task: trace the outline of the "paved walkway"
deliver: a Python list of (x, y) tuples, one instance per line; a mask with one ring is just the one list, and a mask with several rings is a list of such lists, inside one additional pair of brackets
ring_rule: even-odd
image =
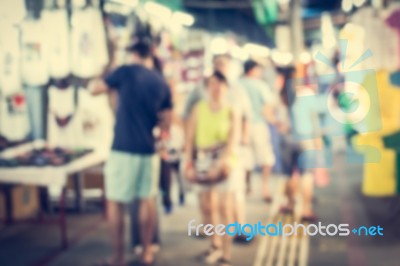
[[(348, 237), (290, 237), (283, 239), (276, 237), (259, 237), (248, 245), (235, 244), (233, 250), (233, 265), (252, 265), (256, 266), (279, 265), (317, 266), (324, 265), (348, 265), (352, 266), (375, 265), (398, 266), (400, 259), (400, 238), (396, 238), (396, 224), (400, 224), (400, 217), (388, 219), (393, 203), (393, 199), (365, 199), (360, 192), (362, 170), (359, 166), (345, 166), (339, 155), (335, 162), (335, 166), (331, 171), (331, 180), (328, 188), (316, 188), (316, 204), (315, 209), (319, 219), (323, 224), (336, 223), (348, 223), (352, 226), (371, 225), (379, 224), (385, 227), (385, 236), (380, 238), (366, 237), (356, 237), (352, 234)], [(79, 236), (67, 251), (60, 252), (57, 248), (59, 237), (56, 227), (21, 225), (14, 226), (0, 230), (0, 266), (36, 265), (67, 266), (76, 265), (89, 266), (110, 255), (110, 241), (105, 223), (100, 222), (100, 214), (69, 215), (70, 236)], [(187, 236), (187, 222), (192, 219), (200, 220), (196, 196), (190, 193), (185, 207), (176, 207), (172, 215), (160, 215), (162, 247), (157, 257), (157, 266), (175, 266), (202, 265), (195, 257), (209, 246), (209, 240)], [(261, 202), (259, 191), (255, 191), (248, 199), (248, 223), (265, 222), (294, 222), (297, 218), (277, 214), (282, 198), (283, 179), (275, 177), (271, 181), (276, 194), (272, 206)], [(253, 189), (259, 188), (259, 178), (254, 177)], [(135, 265), (135, 257), (131, 255), (131, 265)]]

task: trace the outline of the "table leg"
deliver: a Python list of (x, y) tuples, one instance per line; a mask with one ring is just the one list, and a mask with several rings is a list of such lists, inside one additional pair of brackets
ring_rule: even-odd
[(101, 197), (102, 211), (103, 219), (107, 220), (107, 202), (105, 194), (105, 191), (104, 184), (101, 189)]
[(13, 216), (12, 195), (12, 186), (10, 185), (6, 185), (5, 188), (4, 192), (5, 194), (6, 213), (5, 222), (6, 225), (10, 225), (13, 224), (14, 221)]
[(68, 247), (67, 225), (66, 222), (65, 211), (66, 191), (66, 187), (63, 187), (60, 197), (59, 208), (59, 222), (61, 234), (61, 245), (62, 249), (67, 249)]
[(40, 206), (43, 211), (49, 213), (51, 213), (55, 210), (53, 210), (49, 194), (48, 187), (40, 187), (39, 190), (39, 194)]
[(80, 213), (84, 211), (85, 207), (85, 204), (84, 199), (82, 194), (83, 188), (83, 180), (80, 173), (77, 173), (73, 175), (74, 182), (75, 198), (75, 206), (76, 210)]

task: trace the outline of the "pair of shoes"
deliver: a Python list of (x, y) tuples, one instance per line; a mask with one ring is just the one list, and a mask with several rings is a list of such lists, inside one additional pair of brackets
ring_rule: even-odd
[(170, 206), (165, 206), (164, 209), (166, 215), (167, 213), (167, 215), (172, 213), (173, 209), (172, 205)]
[(283, 206), (280, 208), (280, 212), (284, 214), (291, 215), (295, 214), (294, 213), (293, 207)]
[(254, 238), (253, 238), (249, 240), (247, 240), (247, 236), (243, 235), (237, 235), (234, 237), (234, 241), (235, 243), (244, 244), (250, 244), (251, 242)]
[(218, 261), (218, 265), (221, 266), (230, 266), (232, 265), (230, 260), (224, 259), (225, 258), (220, 258)]
[(153, 262), (140, 262), (140, 266), (151, 266), (155, 265), (155, 260), (151, 261)]
[(185, 198), (183, 194), (182, 193), (179, 197), (179, 202), (181, 206), (185, 205)]
[(313, 214), (309, 215), (303, 215), (301, 218), (301, 222), (310, 223), (316, 223), (317, 221), (317, 216), (316, 216)]
[(223, 254), (222, 249), (221, 249), (217, 247), (211, 246), (211, 248), (200, 255), (199, 259), (207, 264), (214, 264), (219, 261), (222, 257)]
[(96, 266), (125, 266), (128, 265), (124, 262), (119, 262), (121, 263), (114, 262), (110, 259), (105, 259), (96, 264)]
[(263, 200), (267, 203), (269, 204), (273, 202), (273, 201), (272, 197), (268, 196), (266, 197), (264, 197)]

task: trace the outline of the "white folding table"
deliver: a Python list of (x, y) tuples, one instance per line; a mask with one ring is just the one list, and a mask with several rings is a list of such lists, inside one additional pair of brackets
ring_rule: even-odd
[[(32, 186), (59, 188), (61, 192), (59, 199), (59, 219), (56, 221), (60, 228), (61, 236), (61, 242), (62, 248), (68, 248), (67, 226), (65, 214), (66, 194), (68, 178), (73, 177), (79, 179), (79, 173), (85, 170), (103, 163), (107, 156), (106, 152), (93, 151), (65, 165), (60, 166), (30, 167), (0, 168), (0, 183), (15, 184), (34, 185)], [(24, 151), (28, 151), (37, 148), (44, 147), (46, 143), (40, 142), (22, 144), (21, 146), (8, 149), (0, 154), (1, 157), (12, 157)], [(78, 201), (81, 196), (78, 188), (77, 193)]]

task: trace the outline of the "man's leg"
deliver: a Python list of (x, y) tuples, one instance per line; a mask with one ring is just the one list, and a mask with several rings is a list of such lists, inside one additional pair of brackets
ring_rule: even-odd
[(269, 176), (271, 171), (271, 167), (267, 165), (263, 165), (265, 166), (262, 166), (262, 193), (263, 199), (267, 201), (271, 201), (271, 196), (269, 188)]
[(147, 199), (140, 199), (139, 223), (140, 227), (141, 241), (143, 249), (142, 258), (142, 262), (147, 263), (152, 263), (154, 259), (154, 256), (152, 248), (152, 242), (154, 238), (156, 222), (156, 202), (155, 198), (151, 198)]
[(138, 168), (130, 167), (135, 164), (134, 157), (130, 154), (116, 151), (112, 151), (106, 163), (104, 171), (105, 177), (105, 189), (107, 200), (107, 216), (110, 227), (113, 252), (112, 260), (106, 263), (117, 266), (124, 265), (124, 219), (123, 204), (128, 203), (132, 200), (133, 196), (135, 180), (134, 178), (136, 175), (133, 171)]
[(253, 146), (256, 164), (262, 166), (262, 196), (265, 201), (270, 202), (272, 199), (269, 187), (269, 177), (272, 167), (275, 162), (275, 156), (273, 152), (269, 129), (267, 125), (259, 124), (254, 127), (254, 139)]
[(302, 177), (302, 185), (303, 205), (303, 216), (308, 217), (314, 216), (313, 215), (313, 208), (312, 204), (314, 188), (314, 184), (313, 175), (310, 173), (304, 173)]
[(252, 191), (251, 184), (251, 176), (252, 172), (250, 170), (246, 170), (246, 194), (249, 195), (250, 195)]
[(118, 202), (109, 200), (107, 203), (107, 207), (108, 219), (110, 227), (111, 235), (113, 250), (113, 254), (112, 258), (110, 262), (113, 265), (124, 265), (124, 232), (123, 209), (123, 205)]
[(160, 176), (160, 158), (156, 155), (149, 156), (140, 156), (140, 166), (141, 171), (139, 173), (136, 189), (137, 189), (136, 194), (139, 199), (139, 221), (141, 241), (143, 250), (141, 260), (145, 264), (151, 264), (154, 260), (154, 256), (152, 247), (155, 231), (156, 231), (157, 217), (156, 199), (158, 192), (158, 187)]
[(285, 208), (288, 210), (289, 210), (293, 211), (295, 206), (295, 201), (296, 193), (298, 189), (299, 185), (299, 176), (294, 174), (293, 173), (289, 180), (286, 181), (285, 190), (285, 194), (287, 198), (287, 204)]
[(166, 213), (170, 213), (172, 210), (172, 202), (170, 193), (171, 187), (171, 168), (168, 162), (162, 159), (161, 158), (160, 171), (160, 186), (162, 194), (163, 203)]

